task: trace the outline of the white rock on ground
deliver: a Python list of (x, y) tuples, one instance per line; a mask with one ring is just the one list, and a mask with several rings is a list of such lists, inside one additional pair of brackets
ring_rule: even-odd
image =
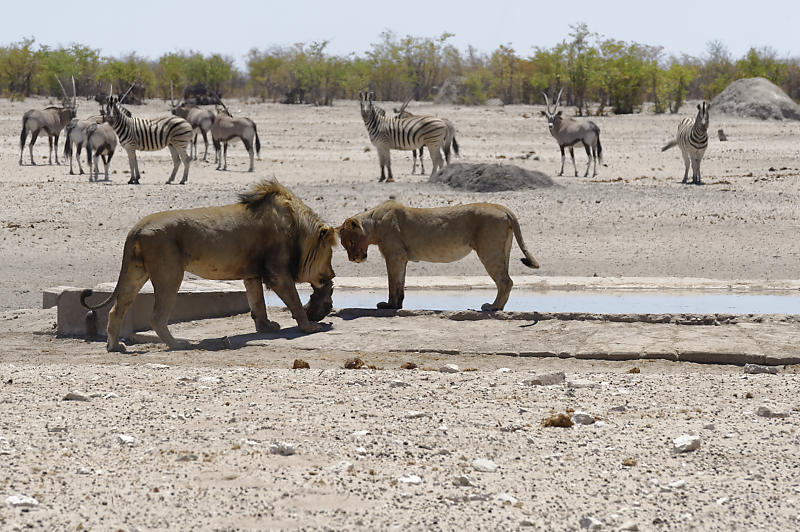
[(454, 478), (453, 483), (454, 485), (464, 487), (477, 487), (477, 484), (474, 478), (469, 475), (459, 475)]
[(6, 504), (10, 506), (17, 507), (31, 507), (38, 506), (39, 502), (35, 498), (23, 495), (11, 495), (6, 498)]
[(699, 448), (701, 444), (701, 437), (694, 435), (690, 435), (684, 434), (674, 439), (673, 442), (674, 449), (678, 452), (686, 452), (693, 451)]
[(459, 373), (460, 369), (458, 365), (454, 364), (447, 364), (443, 366), (441, 366), (439, 371), (443, 373)]
[(473, 460), (471, 464), (473, 469), (480, 472), (486, 472), (491, 473), (497, 471), (498, 465), (491, 460), (482, 458), (478, 458)]
[(579, 523), (581, 528), (591, 530), (595, 530), (600, 529), (603, 525), (602, 521), (593, 516), (585, 516), (580, 519)]
[(287, 456), (294, 455), (296, 451), (294, 445), (290, 443), (286, 442), (275, 442), (270, 445), (269, 450), (270, 454), (275, 454), (283, 456)]
[(422, 481), (421, 477), (414, 475), (405, 475), (397, 478), (397, 481), (401, 483), (406, 484), (416, 485), (421, 483)]
[(542, 375), (536, 375), (524, 380), (522, 384), (529, 385), (537, 385), (546, 386), (558, 384), (565, 382), (565, 372), (556, 372)]
[(777, 374), (779, 369), (775, 366), (767, 366), (747, 363), (744, 367), (744, 374)]

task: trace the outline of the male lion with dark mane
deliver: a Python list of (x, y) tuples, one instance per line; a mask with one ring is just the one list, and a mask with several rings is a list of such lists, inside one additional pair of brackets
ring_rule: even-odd
[(406, 268), (408, 261), (420, 261), (444, 263), (458, 261), (474, 249), (499, 291), (494, 302), (481, 305), (484, 311), (501, 311), (507, 302), (513, 283), (508, 273), (511, 244), (514, 236), (524, 256), (522, 263), (531, 268), (538, 268), (539, 264), (528, 251), (523, 240), (518, 220), (512, 211), (502, 205), (487, 203), (476, 203), (436, 208), (411, 208), (391, 199), (374, 208), (347, 219), (337, 230), (351, 262), (362, 262), (367, 258), (368, 245), (377, 244), (386, 262), (389, 286), (389, 301), (378, 303), (377, 307), (383, 309), (401, 309), (403, 304)]
[[(243, 280), (257, 332), (274, 332), (280, 330), (280, 324), (268, 320), (262, 284), (270, 288), (283, 300), (302, 331), (309, 333), (320, 331), (320, 325), (309, 321), (319, 321), (331, 310), (334, 272), (331, 265), (332, 247), (336, 245), (335, 229), (321, 221), (317, 215), (289, 190), (273, 180), (259, 182), (250, 191), (240, 194), (238, 203), (230, 205), (159, 212), (143, 218), (129, 231), (125, 242), (121, 269), (115, 291), (102, 303), (92, 306), (84, 302), (92, 290), (82, 292), (81, 301), (86, 308), (97, 309), (116, 299), (108, 320), (107, 351), (125, 351), (125, 346), (119, 342), (120, 328), (125, 315), (144, 283), (150, 278), (154, 291), (154, 306), (151, 324), (153, 329), (171, 349), (188, 348), (188, 341), (174, 339), (166, 326), (185, 271), (205, 278), (219, 280)], [(309, 282), (314, 290), (308, 305), (303, 308), (294, 282)]]

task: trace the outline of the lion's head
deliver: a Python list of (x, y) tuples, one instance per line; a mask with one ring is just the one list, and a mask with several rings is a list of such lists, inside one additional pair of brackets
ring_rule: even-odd
[(297, 282), (309, 282), (314, 288), (315, 294), (319, 292), (318, 297), (324, 293), (327, 303), (316, 302), (321, 308), (326, 307), (330, 308), (330, 299), (332, 291), (332, 280), (335, 275), (331, 264), (333, 247), (337, 245), (336, 230), (324, 222), (306, 205), (297, 196), (274, 180), (265, 180), (258, 183), (250, 190), (239, 195), (239, 200), (252, 212), (262, 216), (272, 216), (275, 220), (277, 229), (287, 238), (294, 238), (297, 243), (298, 254), (294, 263), (292, 274)]
[(349, 261), (360, 263), (367, 259), (367, 253), (369, 245), (369, 241), (360, 222), (354, 218), (348, 218), (341, 226), (336, 229), (339, 235), (342, 246), (347, 250)]

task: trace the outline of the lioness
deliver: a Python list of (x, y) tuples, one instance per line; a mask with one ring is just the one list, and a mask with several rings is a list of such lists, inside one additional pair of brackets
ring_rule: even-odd
[[(102, 303), (90, 307), (85, 301), (92, 290), (83, 291), (81, 303), (92, 310), (102, 307), (115, 299), (116, 303), (109, 313), (107, 351), (125, 351), (118, 338), (122, 321), (144, 283), (150, 278), (154, 291), (154, 306), (151, 325), (162, 341), (172, 348), (186, 348), (189, 342), (175, 339), (166, 327), (185, 271), (210, 279), (223, 280), (243, 279), (252, 316), (258, 332), (278, 331), (280, 325), (267, 319), (262, 282), (270, 288), (284, 301), (302, 332), (320, 331), (320, 325), (309, 321), (322, 319), (331, 308), (333, 270), (331, 265), (332, 247), (336, 245), (335, 229), (321, 221), (299, 198), (275, 181), (261, 181), (248, 192), (239, 195), (240, 202), (231, 205), (160, 212), (145, 217), (130, 230), (125, 241), (121, 270), (114, 292)], [(294, 282), (310, 282), (314, 289), (309, 305), (303, 309)]]
[(499, 291), (494, 302), (481, 305), (484, 311), (502, 310), (507, 302), (513, 283), (508, 273), (510, 249), (513, 235), (525, 257), (520, 260), (529, 267), (538, 269), (539, 265), (526, 248), (516, 216), (504, 206), (488, 203), (479, 203), (437, 208), (409, 208), (391, 199), (372, 209), (349, 218), (336, 230), (351, 262), (363, 262), (367, 257), (367, 249), (370, 244), (376, 244), (385, 259), (389, 284), (389, 302), (380, 302), (376, 307), (386, 309), (401, 309), (403, 302), (407, 261), (452, 262), (461, 259), (474, 249)]

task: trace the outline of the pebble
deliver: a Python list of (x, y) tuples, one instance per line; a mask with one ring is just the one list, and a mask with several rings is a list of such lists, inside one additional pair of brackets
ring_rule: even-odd
[(109, 392), (103, 396), (103, 399), (108, 399), (119, 398), (119, 395), (114, 392)]
[(79, 467), (78, 469), (77, 467), (76, 473), (82, 475), (90, 474), (91, 472), (91, 470), (87, 468), (83, 467)]
[(619, 405), (617, 406), (612, 407), (608, 410), (612, 411), (617, 412), (625, 412), (627, 411), (627, 407), (624, 405)]
[(181, 462), (195, 461), (198, 460), (198, 456), (193, 454), (183, 454), (177, 458), (176, 461)]
[(744, 367), (744, 374), (777, 374), (779, 369), (775, 366), (769, 366), (747, 363)]
[(367, 449), (363, 447), (357, 447), (355, 450), (355, 452), (359, 455), (363, 456), (367, 454)]
[(673, 489), (682, 489), (684, 488), (686, 484), (685, 480), (681, 479), (678, 480), (670, 483), (669, 482), (668, 486)]
[(217, 384), (221, 383), (221, 378), (217, 376), (204, 376), (196, 378), (196, 382), (197, 382), (205, 384)]
[(556, 372), (548, 374), (537, 375), (523, 381), (523, 384), (528, 385), (537, 385), (546, 386), (550, 385), (559, 384), (565, 382), (565, 372)]
[(6, 504), (10, 506), (19, 507), (33, 507), (38, 505), (39, 503), (35, 498), (22, 495), (11, 495), (6, 498)]
[(626, 521), (621, 524), (619, 529), (623, 531), (639, 532), (639, 528), (636, 522), (632, 521)]
[(270, 454), (277, 454), (283, 456), (289, 456), (295, 454), (295, 448), (293, 444), (285, 442), (275, 442), (270, 445), (269, 450)]
[(686, 452), (695, 450), (699, 448), (701, 444), (701, 437), (694, 435), (688, 435), (684, 434), (673, 440), (674, 449), (678, 452)]
[(126, 445), (131, 446), (135, 443), (135, 438), (129, 435), (124, 434), (120, 434), (117, 438), (119, 443), (122, 445)]
[(155, 363), (148, 363), (144, 365), (147, 368), (160, 370), (164, 369), (168, 369), (170, 366), (165, 364)]
[(341, 460), (343, 461), (338, 462), (329, 468), (332, 472), (339, 473), (350, 471), (352, 471), (355, 465), (351, 462), (346, 460)]
[(397, 481), (401, 483), (416, 485), (421, 483), (422, 479), (416, 475), (407, 475), (405, 476), (401, 476), (397, 478)]
[(603, 524), (602, 522), (593, 516), (584, 516), (579, 520), (580, 527), (585, 529), (592, 530), (596, 530), (601, 528)]
[(474, 478), (468, 475), (460, 475), (455, 477), (453, 481), (453, 485), (464, 487), (477, 487), (477, 485)]
[(510, 368), (502, 367), (497, 370), (497, 373), (508, 373), (512, 371)]
[(527, 519), (523, 519), (519, 524), (520, 524), (520, 527), (531, 527), (535, 526), (535, 523), (532, 521)]
[(726, 504), (729, 500), (729, 498), (727, 497), (722, 497), (718, 499), (717, 498), (716, 502), (718, 505), (722, 505)]
[(406, 387), (410, 385), (409, 384), (403, 381), (399, 380), (393, 380), (389, 382), (389, 387), (392, 388)]
[(756, 413), (758, 416), (768, 418), (785, 418), (789, 416), (789, 414), (785, 412), (781, 412), (773, 411), (770, 407), (766, 406), (761, 406), (757, 409)]
[(440, 367), (439, 371), (443, 373), (459, 373), (460, 369), (458, 365), (454, 364), (447, 364), (445, 365)]
[(595, 388), (599, 386), (596, 382), (590, 380), (582, 379), (575, 379), (567, 382), (567, 386), (574, 389), (587, 388)]
[(500, 492), (502, 493), (498, 493), (495, 499), (502, 504), (508, 504), (512, 505), (517, 503), (517, 498), (505, 492)]
[(413, 410), (412, 411), (408, 411), (406, 415), (405, 414), (405, 418), (410, 419), (415, 419), (424, 417), (427, 415), (425, 412)]
[(63, 397), (62, 401), (89, 401), (89, 397), (77, 391), (73, 391), (68, 393)]
[(577, 424), (584, 425), (589, 425), (595, 423), (595, 418), (589, 414), (579, 411), (574, 413), (572, 417), (572, 421)]
[(481, 472), (486, 472), (491, 473), (497, 471), (498, 467), (496, 463), (488, 459), (480, 458), (473, 460), (471, 464), (474, 470)]
[(356, 439), (358, 439), (366, 436), (370, 434), (371, 433), (367, 430), (359, 430), (361, 431), (356, 431), (351, 435)]

